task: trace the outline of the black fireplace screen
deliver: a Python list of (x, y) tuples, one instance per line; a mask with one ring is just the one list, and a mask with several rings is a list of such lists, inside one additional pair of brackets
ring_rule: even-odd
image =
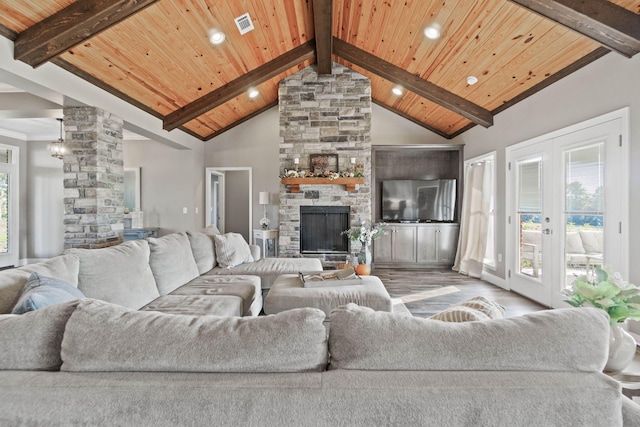
[(341, 232), (350, 228), (350, 206), (300, 206), (300, 253), (348, 253), (349, 249), (349, 241), (346, 235), (341, 234)]

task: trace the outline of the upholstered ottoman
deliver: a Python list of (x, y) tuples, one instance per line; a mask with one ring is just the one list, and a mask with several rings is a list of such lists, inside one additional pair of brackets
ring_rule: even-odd
[(392, 301), (384, 286), (377, 276), (361, 276), (361, 284), (353, 284), (330, 286), (304, 287), (298, 275), (294, 274), (285, 274), (276, 278), (271, 287), (264, 301), (264, 314), (275, 314), (290, 309), (308, 307), (319, 308), (329, 315), (332, 309), (350, 303), (371, 308), (378, 311), (392, 312)]

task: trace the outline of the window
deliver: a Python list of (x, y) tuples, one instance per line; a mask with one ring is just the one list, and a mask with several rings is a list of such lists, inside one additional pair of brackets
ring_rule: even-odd
[(18, 160), (19, 148), (0, 144), (0, 267), (12, 266), (17, 263), (19, 254), (18, 221), (19, 205), (18, 190)]

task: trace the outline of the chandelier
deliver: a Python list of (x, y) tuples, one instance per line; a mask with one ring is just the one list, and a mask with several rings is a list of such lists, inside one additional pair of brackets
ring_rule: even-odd
[(63, 125), (63, 118), (58, 118), (60, 125), (60, 135), (59, 139), (55, 142), (50, 142), (50, 150), (51, 156), (62, 160), (65, 150), (64, 146), (63, 131), (62, 127)]

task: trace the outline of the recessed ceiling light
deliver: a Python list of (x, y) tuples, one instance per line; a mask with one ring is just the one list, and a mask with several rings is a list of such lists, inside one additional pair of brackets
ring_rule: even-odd
[(428, 38), (434, 40), (439, 38), (441, 34), (441, 32), (439, 26), (435, 24), (426, 27), (424, 31), (424, 35)]
[(401, 87), (399, 86), (395, 86), (397, 87), (392, 88), (392, 93), (398, 96), (402, 95), (403, 93), (403, 91)]
[(217, 45), (218, 45), (224, 42), (225, 38), (225, 34), (221, 31), (215, 29), (211, 29), (209, 33), (209, 40), (212, 44)]
[(250, 90), (249, 88), (248, 94), (249, 98), (253, 98), (252, 99), (258, 96), (259, 95), (259, 91), (257, 89), (253, 88), (251, 88)]
[(468, 76), (466, 80), (468, 85), (473, 85), (477, 83), (478, 82), (478, 78), (474, 76)]

